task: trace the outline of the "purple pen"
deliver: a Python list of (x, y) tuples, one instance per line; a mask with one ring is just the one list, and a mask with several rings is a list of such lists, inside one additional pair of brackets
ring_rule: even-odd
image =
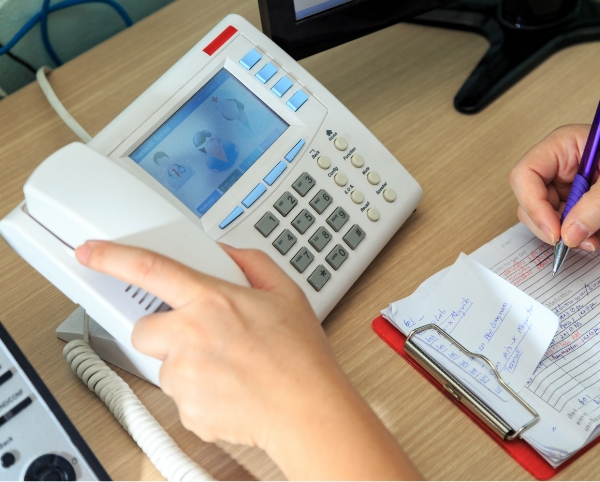
[[(590, 188), (600, 157), (600, 152), (598, 149), (600, 142), (600, 104), (599, 102), (595, 115), (580, 163), (577, 174), (576, 174), (560, 221), (561, 225), (572, 208)], [(553, 276), (557, 273), (564, 262), (569, 251), (569, 247), (565, 246), (560, 238), (554, 249), (555, 257), (553, 267)]]

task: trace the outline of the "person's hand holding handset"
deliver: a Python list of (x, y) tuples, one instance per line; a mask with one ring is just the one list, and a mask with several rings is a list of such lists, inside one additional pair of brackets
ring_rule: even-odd
[(140, 351), (163, 361), (160, 376), (161, 389), (175, 400), (183, 425), (206, 441), (220, 440), (264, 448), (289, 479), (414, 479), (420, 476), (391, 435), (353, 387), (335, 360), (323, 330), (303, 292), (267, 255), (259, 251), (223, 247), (244, 272), (253, 288), (241, 287), (195, 271), (172, 260), (148, 251), (106, 242), (88, 242), (76, 250), (77, 259), (87, 267), (106, 273), (151, 292), (171, 306), (174, 310), (148, 316), (137, 322), (133, 332), (133, 344)]

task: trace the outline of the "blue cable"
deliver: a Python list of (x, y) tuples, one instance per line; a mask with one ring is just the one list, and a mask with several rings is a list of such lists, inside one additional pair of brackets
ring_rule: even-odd
[(42, 41), (46, 50), (48, 54), (56, 65), (58, 66), (62, 65), (62, 62), (57, 55), (53, 48), (49, 39), (48, 32), (48, 15), (50, 4), (50, 0), (44, 0), (40, 14), (41, 14), (40, 22), (41, 32)]
[[(127, 26), (131, 26), (133, 22), (123, 7), (114, 0), (67, 0), (47, 8), (46, 15), (53, 12), (74, 6), (86, 3), (104, 3), (109, 5), (117, 11)], [(15, 44), (19, 41), (41, 20), (43, 15), (41, 11), (34, 15), (0, 50), (0, 55), (3, 55), (13, 48)], [(52, 56), (50, 51), (47, 52)]]

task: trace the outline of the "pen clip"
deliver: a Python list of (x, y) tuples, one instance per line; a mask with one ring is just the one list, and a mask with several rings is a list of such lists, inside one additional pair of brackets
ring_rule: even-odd
[[(497, 434), (505, 440), (513, 440), (522, 434), (526, 430), (538, 422), (540, 418), (538, 413), (509, 386), (505, 383), (497, 369), (489, 359), (483, 355), (471, 352), (464, 347), (452, 337), (435, 324), (428, 324), (411, 330), (405, 342), (405, 351), (441, 384), (453, 397), (466, 406)], [(515, 430), (501, 417), (495, 412), (478, 396), (470, 390), (445, 368), (418, 346), (413, 339), (418, 334), (428, 330), (434, 330), (454, 345), (467, 356), (481, 359), (489, 366), (500, 383), (533, 417), (530, 421)]]

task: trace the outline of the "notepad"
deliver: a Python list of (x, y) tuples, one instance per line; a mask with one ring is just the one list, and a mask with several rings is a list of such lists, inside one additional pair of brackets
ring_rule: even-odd
[[(484, 318), (472, 317), (469, 309), (451, 335), (472, 351), (497, 357), (493, 363), (501, 363), (502, 377), (508, 379), (511, 387), (540, 414), (540, 422), (522, 433), (523, 438), (555, 468), (600, 434), (600, 309), (600, 259), (598, 254), (572, 250), (558, 275), (552, 277), (553, 248), (537, 239), (525, 226), (520, 223), (468, 256), (460, 256), (455, 265), (440, 272), (428, 279), (409, 297), (392, 304), (381, 313), (399, 329), (406, 334), (412, 327), (406, 325), (414, 321), (415, 327), (435, 319), (436, 310), (453, 311), (459, 295), (465, 297), (475, 306), (488, 300)], [(492, 380), (482, 384), (482, 375), (469, 375), (469, 367), (478, 370), (476, 361), (468, 359), (472, 364), (464, 370), (434, 345), (440, 341), (427, 342), (428, 331), (421, 335), (430, 353), (516, 429), (528, 416), (518, 402), (496, 391), (496, 385)], [(524, 310), (533, 305), (528, 331), (519, 344), (519, 361), (514, 365), (515, 349), (505, 358), (487, 345), (480, 347), (477, 343), (490, 337), (504, 348), (514, 337), (515, 326), (522, 326), (523, 312), (510, 322), (513, 309)], [(490, 332), (490, 317), (495, 314), (503, 320), (497, 330)], [(501, 306), (504, 302), (512, 308), (504, 319)], [(462, 289), (474, 290), (478, 284), (481, 292), (461, 295)], [(472, 278), (468, 284), (461, 282), (461, 271)], [(444, 329), (444, 315), (438, 319)], [(507, 285), (518, 290), (504, 291)], [(470, 328), (460, 330), (461, 323)], [(487, 377), (484, 366), (481, 372)]]

